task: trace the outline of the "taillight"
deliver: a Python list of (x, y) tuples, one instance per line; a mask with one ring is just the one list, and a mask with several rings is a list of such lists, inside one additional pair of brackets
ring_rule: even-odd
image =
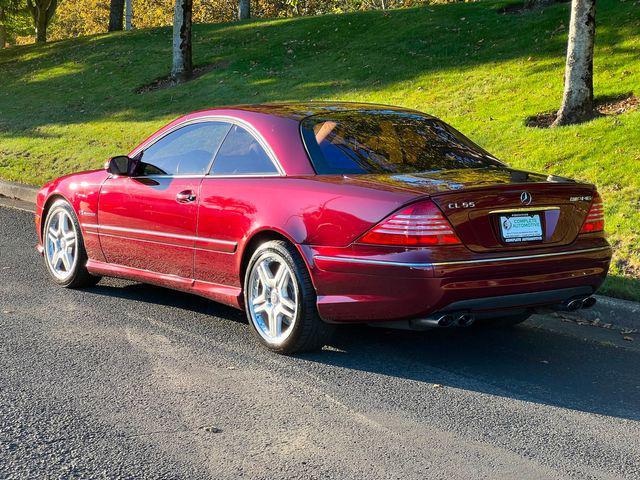
[(360, 243), (384, 245), (417, 246), (448, 245), (461, 243), (450, 224), (436, 205), (432, 202), (427, 200), (413, 204), (395, 213), (378, 224), (368, 232), (360, 239)]
[(580, 232), (581, 233), (599, 232), (604, 230), (604, 212), (602, 200), (597, 191), (593, 197), (591, 206)]

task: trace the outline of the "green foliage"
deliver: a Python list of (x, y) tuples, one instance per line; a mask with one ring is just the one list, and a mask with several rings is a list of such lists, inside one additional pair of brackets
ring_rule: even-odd
[[(252, 0), (252, 16), (259, 18), (279, 18), (306, 15), (316, 15), (330, 13), (341, 13), (377, 9), (381, 9), (384, 1), (386, 8), (396, 8), (409, 7), (426, 3), (444, 3), (457, 0)], [(50, 29), (49, 38), (60, 39), (107, 32), (110, 1), (106, 0), (61, 0)], [(134, 28), (140, 29), (168, 25), (172, 24), (175, 0), (135, 0), (133, 4), (133, 16), (132, 21)], [(226, 22), (234, 20), (237, 14), (237, 0), (193, 0), (193, 23), (207, 23)]]
[[(497, 12), (498, 2), (458, 3), (384, 12), (376, 11), (340, 15), (194, 26), (194, 59), (196, 64), (217, 62), (219, 67), (182, 86), (141, 94), (133, 93), (136, 88), (170, 72), (171, 30), (167, 28), (123, 32), (0, 51), (0, 177), (38, 184), (59, 175), (87, 168), (100, 168), (108, 156), (129, 151), (142, 138), (181, 113), (216, 105), (287, 100), (352, 100), (402, 105), (431, 113), (450, 123), (503, 160), (519, 168), (568, 176), (595, 183), (605, 199), (607, 226), (615, 251), (613, 276), (607, 285), (610, 293), (640, 300), (640, 247), (640, 111), (599, 118), (584, 124), (550, 130), (525, 127), (526, 116), (556, 110), (560, 105), (569, 13), (567, 4), (558, 4), (542, 10), (505, 16)], [(635, 3), (603, 0), (598, 5), (594, 82), (597, 96), (640, 93), (640, 20)]]
[[(32, 23), (26, 5), (26, 0), (0, 0), (0, 37), (4, 34), (4, 43), (14, 43), (17, 37), (31, 35), (34, 33)], [(0, 38), (0, 42), (2, 42), (3, 38)]]

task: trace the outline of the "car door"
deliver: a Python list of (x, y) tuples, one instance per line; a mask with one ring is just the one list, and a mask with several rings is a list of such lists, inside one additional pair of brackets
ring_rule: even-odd
[(260, 203), (268, 201), (268, 182), (275, 182), (282, 174), (282, 170), (266, 142), (255, 133), (240, 125), (233, 125), (216, 155), (209, 174), (203, 180), (201, 187), (198, 220), (198, 237), (195, 255), (195, 281), (215, 284), (210, 288), (215, 291), (218, 286), (224, 285), (233, 288), (225, 294), (239, 293), (240, 283), (237, 268), (236, 250), (239, 242), (247, 235), (260, 212)]
[(109, 177), (102, 187), (99, 200), (98, 219), (100, 243), (106, 260), (110, 263), (163, 274), (192, 279), (197, 217), (198, 194), (203, 176), (209, 169), (214, 156), (231, 126), (226, 122), (202, 121), (177, 128), (146, 146), (134, 157), (139, 163), (134, 177)]

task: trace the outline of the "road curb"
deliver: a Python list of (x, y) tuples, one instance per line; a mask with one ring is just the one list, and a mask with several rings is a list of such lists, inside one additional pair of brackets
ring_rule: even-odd
[(0, 180), (0, 195), (10, 198), (24, 201), (32, 203), (35, 203), (37, 194), (38, 188), (34, 186), (13, 182)]
[[(576, 312), (563, 312), (562, 315), (574, 319), (578, 321), (582, 320), (594, 324), (611, 324), (621, 328), (630, 329), (636, 329), (640, 330), (640, 303), (600, 295), (596, 295), (597, 301), (596, 305), (590, 309), (580, 310)], [(0, 196), (3, 196), (28, 202), (35, 203), (38, 188), (33, 186), (19, 183), (0, 180)]]
[(599, 295), (595, 295), (597, 302), (591, 309), (583, 309), (573, 312), (563, 312), (558, 315), (579, 321), (585, 321), (591, 323), (592, 325), (605, 327), (611, 325), (623, 329), (640, 330), (640, 303), (616, 298)]

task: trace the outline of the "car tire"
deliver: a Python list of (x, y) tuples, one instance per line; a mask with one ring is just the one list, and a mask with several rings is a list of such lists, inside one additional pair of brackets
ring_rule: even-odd
[(262, 243), (252, 255), (246, 270), (244, 282), (244, 291), (245, 307), (249, 323), (260, 342), (270, 350), (278, 353), (289, 354), (319, 350), (330, 340), (334, 327), (321, 319), (317, 311), (315, 290), (305, 263), (296, 249), (287, 241), (275, 240)]
[(487, 328), (508, 328), (522, 323), (531, 317), (532, 313), (528, 311), (520, 313), (488, 319), (486, 319), (475, 322), (476, 326)]
[(48, 273), (53, 281), (60, 286), (68, 288), (80, 288), (92, 286), (98, 283), (101, 277), (90, 274), (86, 267), (88, 257), (84, 245), (82, 233), (76, 214), (67, 201), (60, 199), (53, 204), (48, 211), (43, 228), (44, 263)]

